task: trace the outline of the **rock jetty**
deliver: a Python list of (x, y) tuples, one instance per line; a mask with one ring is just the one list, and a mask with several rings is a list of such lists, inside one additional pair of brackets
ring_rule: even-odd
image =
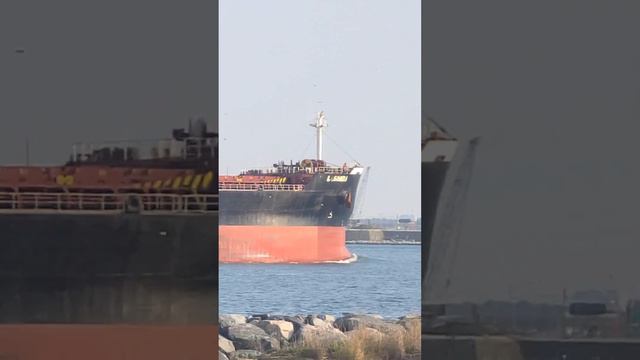
[(344, 314), (341, 318), (330, 315), (299, 315), (293, 316), (258, 314), (248, 316), (233, 314), (219, 315), (220, 332), (219, 339), (219, 359), (224, 360), (249, 359), (297, 359), (336, 358), (345, 359), (356, 358), (356, 353), (364, 354), (367, 359), (419, 359), (420, 347), (420, 316), (407, 316), (396, 319), (388, 319), (375, 315)]

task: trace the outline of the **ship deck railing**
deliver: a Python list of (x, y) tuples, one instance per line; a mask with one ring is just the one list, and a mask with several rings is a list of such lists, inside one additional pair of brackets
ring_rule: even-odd
[(320, 167), (305, 167), (291, 166), (287, 165), (280, 168), (276, 167), (264, 168), (256, 168), (249, 170), (245, 170), (241, 171), (241, 175), (268, 175), (291, 174), (301, 173), (302, 172), (310, 174), (320, 173), (329, 174), (336, 174), (345, 175), (350, 173), (353, 167), (332, 167), (328, 166)]
[(333, 174), (349, 174), (351, 170), (351, 168), (339, 167), (320, 167), (314, 169), (318, 170), (316, 172), (322, 173)]
[(79, 212), (97, 212), (162, 213), (206, 213), (218, 211), (218, 194), (177, 194), (155, 193), (107, 193), (103, 194), (91, 193), (63, 193), (31, 192), (0, 192), (0, 212), (32, 212), (45, 211), (66, 212), (70, 211)]
[(304, 191), (304, 184), (280, 184), (258, 183), (238, 183), (220, 182), (219, 185), (219, 190), (224, 191), (234, 190), (237, 191)]

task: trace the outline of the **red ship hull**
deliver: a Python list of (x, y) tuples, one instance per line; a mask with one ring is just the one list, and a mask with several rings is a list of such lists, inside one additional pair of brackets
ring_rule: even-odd
[(345, 238), (345, 231), (344, 227), (326, 226), (271, 226), (249, 225), (220, 225), (219, 230), (219, 261), (223, 263), (315, 263), (346, 260), (352, 256), (346, 247)]

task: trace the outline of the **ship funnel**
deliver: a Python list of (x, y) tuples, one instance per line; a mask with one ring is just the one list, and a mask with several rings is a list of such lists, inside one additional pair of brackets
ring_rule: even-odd
[(189, 133), (190, 137), (201, 138), (202, 138), (206, 137), (207, 129), (206, 123), (204, 119), (202, 118), (198, 118), (194, 121), (190, 121), (189, 126)]

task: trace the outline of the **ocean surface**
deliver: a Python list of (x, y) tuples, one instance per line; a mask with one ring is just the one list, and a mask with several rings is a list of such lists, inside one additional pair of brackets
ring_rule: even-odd
[(300, 314), (329, 314), (340, 315), (347, 312), (377, 314), (387, 317), (397, 317), (409, 314), (419, 314), (421, 309), (421, 247), (414, 245), (348, 245), (349, 250), (358, 256), (356, 261), (349, 263), (336, 263), (305, 265), (299, 264), (221, 264), (219, 268), (219, 313), (224, 314), (252, 314), (263, 313), (293, 315)]

